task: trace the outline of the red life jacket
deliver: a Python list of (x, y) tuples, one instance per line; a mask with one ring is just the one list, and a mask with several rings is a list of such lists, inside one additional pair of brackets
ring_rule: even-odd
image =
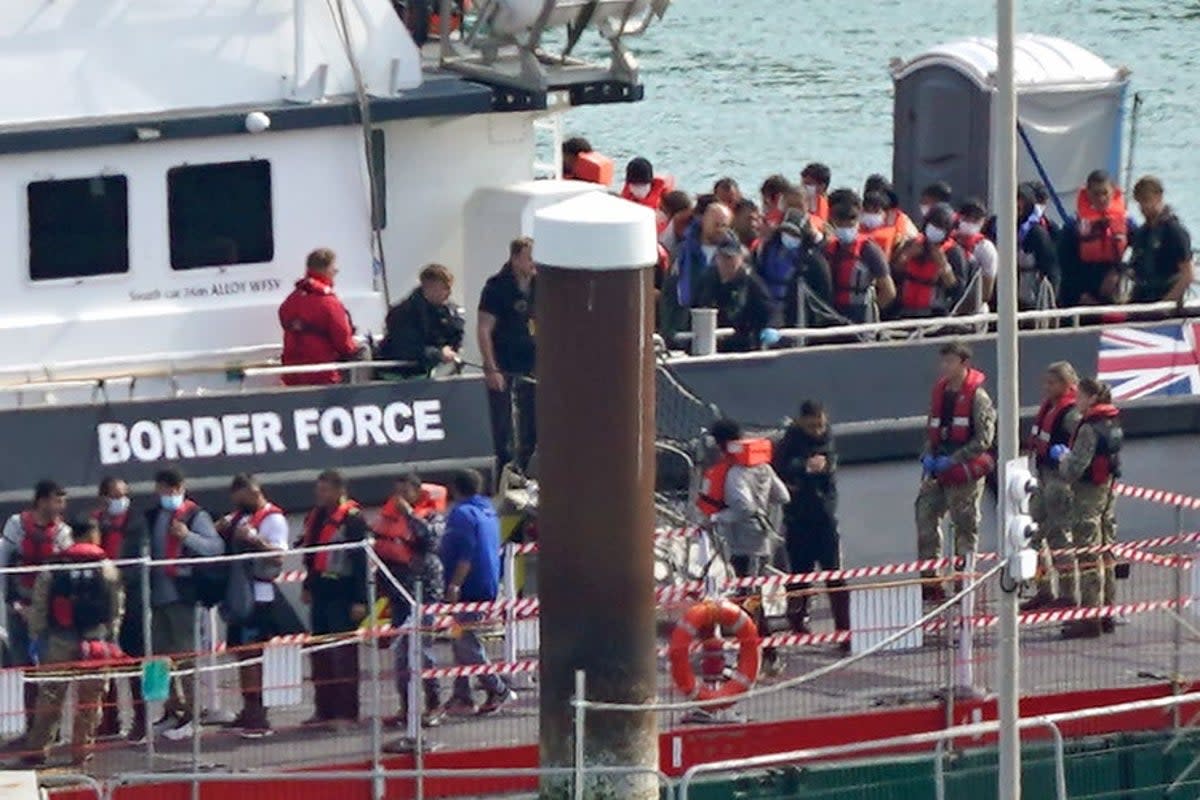
[(961, 247), (967, 259), (971, 258), (974, 250), (977, 245), (986, 238), (982, 233), (977, 233), (966, 235), (956, 233), (953, 237), (954, 241)]
[[(317, 516), (317, 508), (310, 511), (305, 521), (303, 542), (306, 547), (331, 544), (349, 514), (359, 508), (357, 502), (347, 499), (342, 502), (332, 513), (328, 514), (320, 530), (315, 530), (315, 523)], [(331, 551), (322, 551), (312, 554), (312, 566), (316, 572), (323, 573), (328, 570)]]
[(124, 537), (128, 526), (129, 511), (127, 510), (120, 515), (113, 517), (101, 511), (92, 512), (91, 517), (95, 519), (101, 530), (101, 546), (109, 559), (119, 559)]
[[(279, 507), (269, 501), (262, 507), (249, 516), (248, 524), (251, 529), (257, 531), (265, 519), (272, 514), (282, 514), (286, 513)], [(231, 534), (247, 515), (243, 512), (239, 511), (231, 517), (229, 526), (226, 530), (226, 535)]]
[[(958, 450), (972, 439), (973, 427), (972, 414), (975, 394), (987, 378), (980, 370), (970, 369), (954, 399), (949, 427), (942, 425), (947, 384), (945, 377), (936, 382), (932, 392), (930, 412), (927, 425), (927, 438), (931, 452), (936, 454), (948, 445)], [(996, 461), (990, 453), (984, 453), (964, 462), (957, 462), (938, 476), (938, 481), (944, 485), (961, 485), (990, 473)]]
[[(50, 619), (54, 626), (63, 629), (89, 628), (106, 622), (111, 605), (108, 589), (102, 573), (97, 567), (89, 570), (57, 570), (52, 574), (49, 602)], [(96, 564), (106, 558), (105, 551), (98, 545), (76, 542), (52, 559), (58, 563)]]
[(1055, 401), (1047, 400), (1043, 401), (1035, 418), (1031, 431), (1028, 447), (1035, 455), (1038, 466), (1049, 466), (1048, 453), (1053, 444), (1066, 444), (1071, 437), (1065, 430), (1062, 423), (1066, 413), (1075, 406), (1077, 398), (1076, 388), (1070, 387)]
[[(410, 564), (413, 556), (413, 536), (409, 523), (408, 515), (399, 509), (395, 498), (389, 498), (380, 511), (380, 515), (373, 528), (376, 537), (374, 545), (376, 553), (385, 561), (398, 564)], [(416, 514), (415, 507), (412, 513)]]
[[(938, 284), (938, 277), (941, 267), (922, 247), (921, 252), (908, 260), (904, 268), (904, 275), (900, 293), (901, 309), (905, 311), (928, 311), (932, 309)], [(952, 237), (949, 237), (938, 247), (948, 259), (948, 252), (957, 245)], [(920, 234), (918, 241), (924, 244), (924, 235)]]
[(825, 251), (829, 262), (834, 289), (834, 306), (840, 310), (865, 305), (868, 289), (871, 283), (869, 272), (862, 262), (861, 253), (868, 238), (860, 234), (853, 243), (847, 246), (834, 239), (826, 242)]
[(1100, 210), (1094, 208), (1085, 189), (1081, 189), (1077, 197), (1079, 260), (1085, 264), (1102, 264), (1109, 265), (1119, 263), (1128, 245), (1127, 212), (1124, 198), (1120, 190), (1114, 187), (1111, 201), (1106, 209)]
[(1090, 425), (1096, 430), (1097, 436), (1096, 450), (1091, 463), (1083, 476), (1083, 480), (1096, 485), (1105, 485), (1115, 478), (1120, 477), (1120, 452), (1123, 435), (1118, 419), (1120, 410), (1110, 404), (1099, 404), (1091, 407), (1081, 420), (1071, 438), (1072, 448), (1079, 429), (1086, 425)]
[[(57, 518), (44, 525), (38, 525), (33, 510), (27, 510), (20, 513), (20, 520), (24, 533), (21, 546), (20, 565), (26, 567), (43, 565), (51, 561), (55, 554), (56, 535), (61, 523)], [(37, 574), (33, 572), (19, 574), (18, 581), (22, 587), (31, 590), (36, 580)]]
[[(172, 513), (171, 522), (180, 522), (188, 528), (200, 509), (197, 503), (185, 497), (180, 507)], [(165, 544), (165, 558), (169, 560), (180, 558), (182, 554), (183, 542), (177, 537), (170, 533), (168, 528)], [(180, 565), (172, 563), (165, 566), (165, 574), (171, 578), (177, 577)]]
[(649, 193), (643, 198), (636, 198), (630, 189), (630, 185), (627, 181), (622, 189), (621, 198), (640, 204), (655, 210), (659, 208), (662, 197), (665, 193), (672, 191), (674, 187), (674, 179), (669, 176), (657, 176), (652, 179)]

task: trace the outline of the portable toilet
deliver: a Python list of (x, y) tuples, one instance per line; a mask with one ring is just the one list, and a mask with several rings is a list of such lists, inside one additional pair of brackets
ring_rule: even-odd
[[(978, 196), (995, 208), (991, 182), (991, 114), (998, 61), (994, 38), (970, 38), (934, 47), (907, 62), (893, 62), (894, 100), (894, 184), (903, 208), (915, 215), (921, 189), (937, 181), (946, 181), (953, 189), (955, 201)], [(1127, 68), (1114, 68), (1090, 51), (1061, 38), (1026, 34), (1016, 37), (1014, 59), (1019, 125), (1030, 141), (1018, 141), (1018, 181), (1041, 180), (1034, 153), (1069, 213), (1074, 214), (1076, 194), (1091, 171), (1103, 168), (1118, 181), (1123, 135), (1123, 103), (1129, 76)]]

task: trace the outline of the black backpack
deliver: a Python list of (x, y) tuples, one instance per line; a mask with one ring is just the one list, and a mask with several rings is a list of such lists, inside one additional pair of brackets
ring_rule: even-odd
[(70, 569), (57, 570), (53, 574), (50, 591), (50, 609), (52, 622), (56, 627), (80, 632), (109, 622), (112, 598), (110, 585), (105, 579), (100, 561), (80, 562)]

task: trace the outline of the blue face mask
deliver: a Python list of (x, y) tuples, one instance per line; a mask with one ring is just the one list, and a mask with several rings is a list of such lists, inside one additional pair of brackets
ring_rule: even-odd
[(160, 495), (160, 504), (163, 509), (174, 512), (181, 507), (184, 498), (182, 494), (176, 495)]
[(790, 234), (785, 233), (781, 233), (780, 240), (783, 247), (789, 250), (794, 250), (800, 247), (801, 242), (800, 238)]
[(128, 497), (121, 497), (119, 498), (111, 498), (108, 502), (108, 514), (115, 517), (123, 514), (129, 509), (130, 501)]
[(835, 233), (839, 241), (843, 244), (850, 244), (854, 242), (858, 235), (858, 228), (856, 227), (839, 227), (835, 229)]

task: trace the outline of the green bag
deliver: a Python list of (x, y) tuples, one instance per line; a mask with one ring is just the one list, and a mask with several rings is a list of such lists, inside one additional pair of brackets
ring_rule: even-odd
[(165, 658), (149, 659), (143, 663), (141, 680), (143, 700), (147, 702), (163, 702), (167, 700), (170, 694), (170, 660)]

